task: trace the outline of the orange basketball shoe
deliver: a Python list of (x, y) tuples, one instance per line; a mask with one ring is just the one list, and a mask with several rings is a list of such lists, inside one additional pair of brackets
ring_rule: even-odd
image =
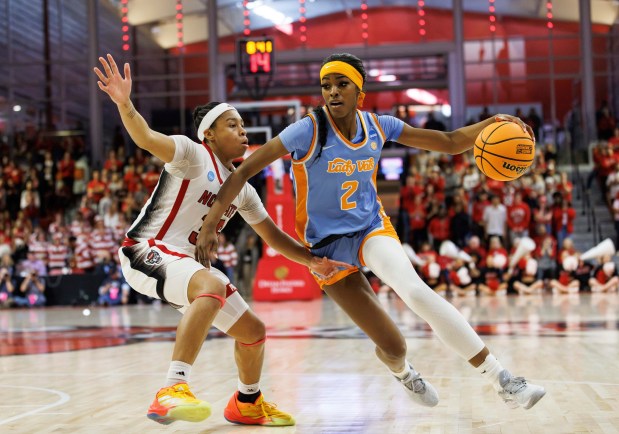
[(239, 392), (237, 391), (230, 399), (224, 411), (224, 416), (226, 420), (235, 424), (273, 426), (288, 426), (295, 425), (295, 419), (289, 414), (278, 410), (274, 404), (265, 401), (261, 393), (254, 403), (245, 403), (239, 402), (237, 398)]
[(161, 424), (168, 425), (178, 420), (197, 422), (201, 421), (209, 417), (211, 413), (210, 404), (204, 401), (198, 400), (193, 394), (186, 383), (178, 383), (172, 386), (160, 389), (148, 410), (147, 417)]

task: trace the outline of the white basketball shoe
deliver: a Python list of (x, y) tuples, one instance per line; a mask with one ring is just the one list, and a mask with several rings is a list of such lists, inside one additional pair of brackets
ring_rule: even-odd
[(536, 385), (529, 383), (522, 377), (513, 377), (509, 371), (504, 370), (499, 373), (499, 381), (502, 388), (498, 393), (499, 395), (510, 408), (515, 408), (522, 407), (525, 409), (529, 409), (535, 405), (546, 393), (545, 389), (541, 386)]

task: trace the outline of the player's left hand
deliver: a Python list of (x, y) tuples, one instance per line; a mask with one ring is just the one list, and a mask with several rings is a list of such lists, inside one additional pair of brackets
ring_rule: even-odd
[(329, 259), (326, 257), (321, 258), (313, 256), (311, 260), (309, 267), (311, 271), (312, 271), (318, 275), (323, 279), (329, 279), (342, 269), (349, 269), (354, 268), (352, 265), (342, 262)]
[(512, 122), (518, 124), (523, 130), (525, 132), (529, 135), (534, 142), (536, 139), (533, 131), (531, 127), (518, 117), (510, 115), (504, 114), (497, 114), (494, 118), (496, 122), (504, 122), (502, 121)]

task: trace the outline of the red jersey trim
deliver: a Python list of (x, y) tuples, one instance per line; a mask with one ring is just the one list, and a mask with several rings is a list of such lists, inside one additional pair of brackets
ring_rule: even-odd
[(212, 151), (209, 146), (207, 146), (203, 141), (202, 143), (204, 147), (205, 147), (209, 154), (212, 160), (218, 180), (221, 186), (222, 183), (223, 185), (223, 181), (219, 172), (218, 165), (214, 155)]
[(188, 257), (186, 258), (190, 258), (190, 256), (185, 254), (173, 251), (169, 249), (164, 245), (160, 244), (157, 244), (155, 239), (150, 239), (149, 238), (148, 243), (150, 247), (156, 247), (164, 253), (175, 256), (183, 258)]

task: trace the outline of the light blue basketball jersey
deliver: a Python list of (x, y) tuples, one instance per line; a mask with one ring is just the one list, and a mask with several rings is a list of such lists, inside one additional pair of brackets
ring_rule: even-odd
[(339, 132), (327, 109), (323, 108), (327, 118), (327, 140), (318, 159), (319, 149), (316, 120), (313, 113), (288, 127), (278, 136), (286, 148), (292, 154), (293, 164), (292, 168), (296, 195), (296, 233), (307, 246), (311, 246), (330, 235), (354, 233), (363, 230), (371, 225), (377, 215), (385, 215), (377, 194), (376, 179), (380, 155), (385, 141), (398, 139), (404, 126), (403, 122), (391, 116), (377, 116), (370, 112), (357, 111), (357, 134), (351, 142)]

